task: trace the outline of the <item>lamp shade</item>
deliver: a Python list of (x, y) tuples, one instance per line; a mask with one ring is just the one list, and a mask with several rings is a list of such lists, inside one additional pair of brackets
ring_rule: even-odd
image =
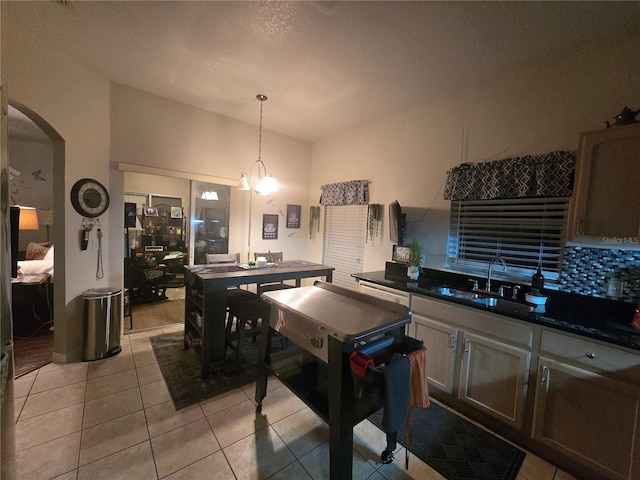
[(49, 226), (53, 225), (53, 211), (50, 209), (38, 209), (37, 211), (37, 215), (39, 224), (47, 226)]
[(37, 212), (35, 208), (31, 207), (20, 207), (19, 228), (21, 230), (38, 230), (39, 228)]

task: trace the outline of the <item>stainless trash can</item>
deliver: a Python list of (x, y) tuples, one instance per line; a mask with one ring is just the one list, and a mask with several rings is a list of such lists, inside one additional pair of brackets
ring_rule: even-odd
[(121, 350), (120, 342), (121, 330), (121, 306), (122, 290), (117, 288), (108, 287), (104, 288), (89, 289), (83, 293), (83, 315), (85, 336), (84, 340), (83, 361), (97, 360), (118, 354)]

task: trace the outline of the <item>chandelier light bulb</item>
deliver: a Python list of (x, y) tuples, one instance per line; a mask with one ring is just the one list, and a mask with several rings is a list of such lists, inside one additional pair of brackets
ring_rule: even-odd
[[(241, 173), (239, 190), (254, 190), (257, 195), (267, 195), (277, 191), (278, 189), (278, 184), (272, 174), (268, 174), (266, 167), (261, 159), (262, 129), (262, 120), (263, 102), (267, 100), (266, 96), (259, 93), (256, 97), (260, 102), (260, 114), (259, 137), (259, 143), (258, 158), (251, 168), (248, 175), (245, 173)], [(253, 169), (257, 167), (257, 181), (255, 185), (252, 180)]]

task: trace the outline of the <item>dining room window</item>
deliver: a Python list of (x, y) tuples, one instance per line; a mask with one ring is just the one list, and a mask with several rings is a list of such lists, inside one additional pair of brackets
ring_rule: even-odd
[(490, 260), (497, 255), (501, 256), (508, 265), (509, 278), (529, 278), (539, 265), (548, 279), (553, 282), (559, 280), (562, 266), (569, 197), (540, 197), (490, 200), (451, 200), (450, 222), (447, 252), (447, 266), (453, 269), (481, 275), (485, 273)]

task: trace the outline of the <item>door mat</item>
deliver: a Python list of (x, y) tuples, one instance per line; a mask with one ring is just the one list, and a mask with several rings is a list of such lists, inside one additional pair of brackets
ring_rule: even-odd
[[(257, 374), (258, 342), (254, 343), (249, 339), (245, 342), (238, 361), (234, 352), (228, 350), (224, 359), (212, 363), (209, 376), (205, 379), (200, 378), (200, 358), (197, 352), (192, 348), (184, 351), (182, 331), (151, 337), (150, 340), (153, 351), (175, 407), (178, 410), (215, 396), (255, 382)], [(271, 353), (281, 350), (281, 338), (273, 335)]]
[[(449, 480), (512, 480), (516, 478), (526, 454), (521, 450), (502, 440), (492, 433), (482, 429), (432, 401), (428, 408), (416, 408), (413, 412), (413, 439), (411, 452)], [(382, 430), (382, 409), (367, 418)], [(398, 443), (406, 447), (408, 445), (404, 431), (398, 431)]]

